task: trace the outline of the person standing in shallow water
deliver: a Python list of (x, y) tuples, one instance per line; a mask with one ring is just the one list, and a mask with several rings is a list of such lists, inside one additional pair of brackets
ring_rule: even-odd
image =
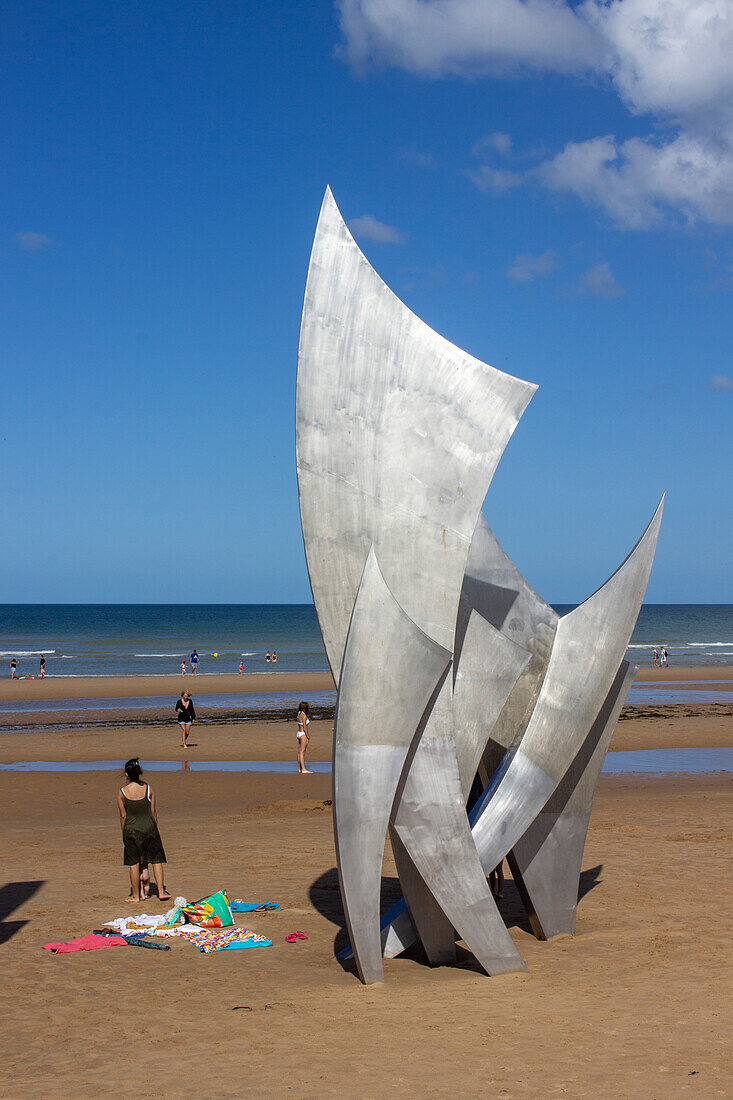
[(186, 749), (191, 727), (195, 720), (196, 716), (193, 701), (188, 692), (184, 690), (176, 705), (176, 710), (181, 731), (181, 748)]
[(152, 870), (160, 901), (170, 900), (171, 895), (166, 889), (163, 879), (163, 864), (167, 863), (158, 828), (155, 797), (149, 785), (143, 781), (143, 771), (138, 758), (130, 758), (123, 767), (128, 781), (118, 792), (117, 803), (121, 822), (124, 851), (124, 865), (130, 869), (131, 893), (127, 900), (134, 905), (144, 900), (141, 884), (140, 872), (141, 866), (148, 864)]
[(298, 770), (299, 774), (311, 774), (309, 770), (305, 767), (305, 753), (307, 749), (310, 738), (308, 728), (310, 720), (309, 717), (309, 703), (303, 700), (299, 705), (297, 720), (298, 760)]

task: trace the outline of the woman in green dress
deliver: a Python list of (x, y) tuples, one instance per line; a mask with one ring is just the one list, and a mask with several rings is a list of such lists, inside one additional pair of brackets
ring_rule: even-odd
[(117, 800), (120, 817), (124, 850), (124, 865), (129, 867), (132, 891), (127, 901), (135, 905), (144, 900), (140, 877), (141, 865), (148, 864), (152, 870), (160, 900), (169, 900), (171, 896), (166, 889), (163, 879), (163, 865), (167, 861), (158, 829), (155, 797), (149, 785), (142, 781), (143, 771), (138, 758), (131, 758), (124, 767), (128, 783), (119, 790)]

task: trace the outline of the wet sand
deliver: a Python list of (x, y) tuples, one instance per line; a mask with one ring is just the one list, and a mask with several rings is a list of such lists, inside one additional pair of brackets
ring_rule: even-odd
[(194, 695), (214, 693), (242, 693), (297, 692), (306, 693), (334, 689), (334, 682), (330, 673), (285, 673), (269, 672), (247, 674), (147, 676), (54, 677), (50, 674), (44, 678), (11, 680), (8, 676), (0, 680), (0, 701), (19, 700), (121, 698), (163, 696), (178, 697), (184, 688)]
[[(50, 674), (44, 679), (23, 679), (12, 682), (7, 676), (0, 680), (0, 701), (17, 700), (120, 698), (170, 696), (177, 698), (184, 687), (195, 695), (215, 693), (265, 693), (282, 691), (304, 693), (331, 690), (335, 687), (331, 673), (285, 673), (269, 671), (260, 673), (185, 676), (79, 677), (54, 677)], [(733, 666), (653, 669), (641, 668), (636, 678), (638, 682), (733, 681)]]
[(704, 666), (688, 667), (682, 666), (662, 668), (640, 668), (637, 674), (635, 682), (654, 682), (667, 683), (683, 681), (733, 681), (733, 665), (721, 665), (719, 666)]
[[(146, 725), (75, 730), (44, 729), (33, 731), (3, 732), (0, 736), (0, 763), (41, 760), (65, 761), (118, 760), (121, 764), (130, 757), (165, 760), (295, 760), (297, 747), (294, 721), (251, 722), (212, 724), (194, 723), (186, 752), (180, 748), (180, 732), (175, 722), (163, 727)], [(611, 750), (699, 747), (725, 747), (733, 744), (733, 724), (730, 708), (719, 706), (689, 708), (694, 714), (678, 714), (684, 707), (677, 705), (664, 708), (628, 707), (614, 733)], [(312, 721), (308, 758), (314, 761), (327, 761), (331, 759), (332, 721)], [(635, 716), (634, 711), (652, 711), (664, 709), (664, 717)]]

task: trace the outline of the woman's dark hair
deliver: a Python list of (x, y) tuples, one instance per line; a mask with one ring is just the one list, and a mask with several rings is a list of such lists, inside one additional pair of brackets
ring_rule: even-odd
[(307, 701), (303, 701), (299, 703), (298, 713), (303, 712), (309, 717), (309, 705)]
[(125, 773), (129, 781), (139, 783), (143, 773), (143, 771), (138, 758), (131, 758), (125, 763), (124, 768)]

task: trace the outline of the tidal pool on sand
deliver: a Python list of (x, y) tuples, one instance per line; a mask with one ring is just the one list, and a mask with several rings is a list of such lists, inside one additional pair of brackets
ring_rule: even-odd
[[(717, 748), (684, 748), (609, 752), (604, 762), (603, 775), (625, 775), (700, 774), (733, 771), (733, 747)], [(209, 761), (186, 758), (179, 761), (159, 760), (145, 762), (145, 771), (255, 772), (262, 773), (293, 774), (297, 772), (296, 761), (271, 761), (253, 760)], [(114, 760), (82, 761), (37, 761), (0, 764), (0, 771), (49, 772), (122, 771), (122, 763)], [(328, 774), (332, 771), (330, 762), (309, 762), (309, 769), (315, 773)]]

